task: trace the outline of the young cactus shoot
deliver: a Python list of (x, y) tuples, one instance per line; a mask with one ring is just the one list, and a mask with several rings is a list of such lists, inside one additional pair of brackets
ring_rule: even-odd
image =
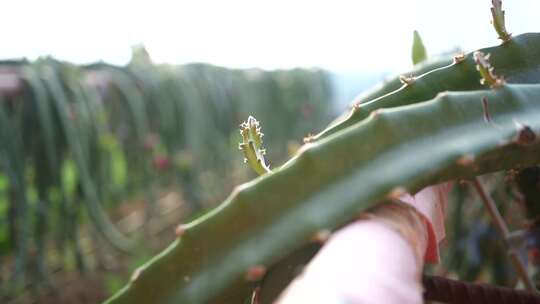
[(244, 153), (244, 162), (248, 164), (257, 174), (262, 175), (271, 171), (266, 163), (264, 156), (266, 152), (262, 145), (262, 138), (264, 134), (262, 133), (260, 124), (253, 116), (249, 116), (247, 120), (240, 125), (240, 133), (243, 141), (239, 145), (239, 149)]

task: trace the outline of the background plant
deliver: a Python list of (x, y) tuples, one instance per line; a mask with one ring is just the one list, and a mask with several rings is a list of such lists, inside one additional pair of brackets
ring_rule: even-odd
[[(111, 253), (132, 255), (136, 252), (150, 252), (163, 247), (152, 240), (165, 229), (172, 237), (171, 218), (176, 222), (213, 205), (238, 182), (246, 179), (251, 173), (241, 165), (241, 156), (235, 151), (240, 136), (236, 128), (247, 113), (257, 113), (263, 120), (275, 115), (281, 118), (268, 123), (273, 127), (268, 137), (281, 142), (297, 141), (331, 115), (331, 105), (327, 102), (332, 96), (328, 75), (320, 70), (263, 71), (258, 69), (234, 70), (203, 64), (178, 66), (153, 64), (143, 47), (134, 47), (132, 60), (128, 66), (119, 67), (101, 63), (79, 66), (43, 57), (34, 62), (20, 61), (0, 62), (0, 71), (6, 80), (0, 94), (0, 257), (2, 261), (2, 293), (6, 300), (28, 290), (48, 290), (56, 285), (51, 273), (60, 268), (76, 270), (82, 273), (111, 264), (103, 261)], [(271, 160), (283, 159), (289, 153), (283, 145), (266, 155)], [(173, 211), (166, 222), (162, 202), (170, 201), (171, 195)], [(300, 116), (301, 120), (291, 119)]]

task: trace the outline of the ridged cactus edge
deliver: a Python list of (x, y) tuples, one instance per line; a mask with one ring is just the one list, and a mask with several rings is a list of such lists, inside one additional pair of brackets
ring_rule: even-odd
[[(441, 60), (421, 65), (412, 71), (389, 81), (381, 87), (376, 90), (358, 97), (354, 102), (353, 107), (346, 116), (342, 117), (320, 133), (312, 137), (312, 140), (318, 140), (353, 125), (365, 118), (375, 109), (395, 107), (420, 102), (434, 98), (439, 92), (450, 91), (464, 91), (479, 90), (487, 87), (478, 81), (478, 73), (474, 56), (474, 52), (464, 55), (457, 55), (453, 59)], [(490, 54), (490, 61), (499, 75), (504, 75), (506, 82), (511, 83), (537, 83), (540, 78), (540, 33), (528, 33), (514, 37), (509, 41), (501, 45), (477, 50), (485, 54)]]
[[(320, 231), (334, 229), (352, 220), (360, 213), (370, 207), (406, 191), (413, 193), (424, 187), (441, 181), (466, 178), (500, 170), (524, 167), (540, 162), (540, 146), (535, 134), (540, 131), (540, 122), (537, 118), (540, 114), (540, 85), (525, 84), (521, 85), (505, 84), (498, 88), (464, 92), (443, 92), (426, 102), (373, 111), (367, 118), (343, 130), (303, 147), (295, 157), (281, 167), (235, 189), (224, 203), (203, 217), (179, 229), (179, 239), (163, 252), (138, 269), (127, 286), (110, 299), (107, 303), (240, 303), (253, 288), (252, 281), (263, 275), (265, 268), (310, 241)], [(483, 119), (489, 110), (489, 120)]]

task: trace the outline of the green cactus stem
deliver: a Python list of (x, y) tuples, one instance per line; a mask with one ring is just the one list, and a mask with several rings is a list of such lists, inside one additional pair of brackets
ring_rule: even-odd
[(492, 5), (491, 10), (492, 18), (491, 22), (493, 25), (500, 39), (505, 43), (511, 40), (511, 34), (506, 30), (505, 21), (505, 12), (502, 8), (502, 0), (492, 0)]
[[(416, 103), (434, 98), (439, 92), (450, 91), (465, 91), (482, 89), (483, 85), (478, 82), (478, 74), (473, 52), (468, 54), (462, 60), (455, 60), (447, 66), (435, 69), (410, 79), (395, 90), (380, 96), (374, 92), (367, 97), (377, 97), (373, 99), (357, 100), (355, 105), (345, 117), (338, 121), (333, 123), (320, 133), (312, 137), (313, 142), (355, 124), (369, 116), (371, 112), (381, 108), (387, 108)], [(505, 81), (509, 83), (537, 83), (540, 78), (540, 33), (530, 33), (517, 36), (507, 43), (494, 47), (478, 50), (485, 54), (490, 54), (490, 60), (497, 68), (498, 73), (505, 76)], [(396, 85), (393, 80), (388, 86), (394, 87)], [(381, 91), (386, 93), (387, 89), (384, 86)]]
[[(194, 222), (187, 224), (180, 238), (169, 247), (137, 270), (127, 286), (110, 299), (109, 303), (239, 303), (251, 295), (254, 285), (245, 276), (254, 267), (265, 269), (310, 241), (320, 230), (332, 230), (346, 223), (368, 208), (384, 200), (398, 188), (413, 193), (428, 185), (447, 180), (466, 178), (505, 169), (525, 167), (540, 162), (540, 143), (536, 140), (524, 144), (516, 141), (520, 131), (515, 128), (516, 120), (537, 134), (540, 130), (540, 104), (536, 101), (540, 93), (540, 85), (507, 85), (494, 90), (440, 93), (431, 101), (390, 109), (382, 109), (364, 121), (322, 140), (305, 145), (293, 159), (273, 171), (235, 189), (223, 204)], [(490, 99), (490, 115), (497, 127), (483, 121), (483, 97)], [(469, 161), (461, 161), (466, 154)]]

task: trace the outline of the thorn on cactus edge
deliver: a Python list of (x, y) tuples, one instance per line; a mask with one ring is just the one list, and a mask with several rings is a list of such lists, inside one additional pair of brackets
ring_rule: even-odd
[(461, 166), (467, 166), (471, 165), (474, 161), (475, 160), (475, 156), (471, 154), (465, 154), (463, 155), (457, 159), (456, 164), (460, 165)]
[(257, 265), (249, 268), (246, 272), (245, 276), (246, 280), (250, 282), (254, 282), (258, 281), (262, 279), (266, 273), (266, 267), (262, 265)]
[(411, 76), (406, 76), (402, 75), (398, 77), (401, 82), (402, 83), (408, 86), (412, 85), (414, 83), (415, 79), (415, 77)]
[(175, 229), (175, 235), (178, 237), (180, 237), (185, 233), (186, 229), (185, 225), (183, 224), (179, 224)]
[(351, 106), (350, 111), (350, 115), (354, 115), (357, 112), (361, 111), (362, 103), (359, 101), (354, 102)]
[(436, 98), (444, 98), (448, 96), (449, 95), (448, 91), (443, 91), (438, 93), (437, 92)]
[(514, 124), (515, 124), (518, 131), (518, 133), (514, 141), (516, 143), (519, 145), (529, 145), (535, 142), (537, 138), (535, 133), (529, 126), (514, 120)]
[(329, 230), (323, 229), (325, 230), (320, 230), (315, 233), (312, 238), (312, 241), (317, 243), (322, 244), (326, 243), (330, 237), (332, 233), (330, 230)]
[(314, 141), (314, 135), (312, 133), (308, 133), (308, 135), (307, 136), (303, 138), (303, 143), (305, 144), (310, 143)]
[(398, 187), (394, 187), (387, 195), (388, 200), (392, 200), (396, 201), (400, 199), (401, 197), (407, 193), (407, 191), (404, 187), (400, 186), (396, 186)]
[(138, 268), (134, 270), (133, 274), (131, 275), (130, 280), (131, 282), (135, 282), (137, 280), (141, 273), (143, 269), (141, 268), (143, 267), (138, 267)]
[(465, 54), (461, 53), (457, 54), (453, 57), (453, 62), (454, 64), (458, 64), (464, 61), (466, 58)]

